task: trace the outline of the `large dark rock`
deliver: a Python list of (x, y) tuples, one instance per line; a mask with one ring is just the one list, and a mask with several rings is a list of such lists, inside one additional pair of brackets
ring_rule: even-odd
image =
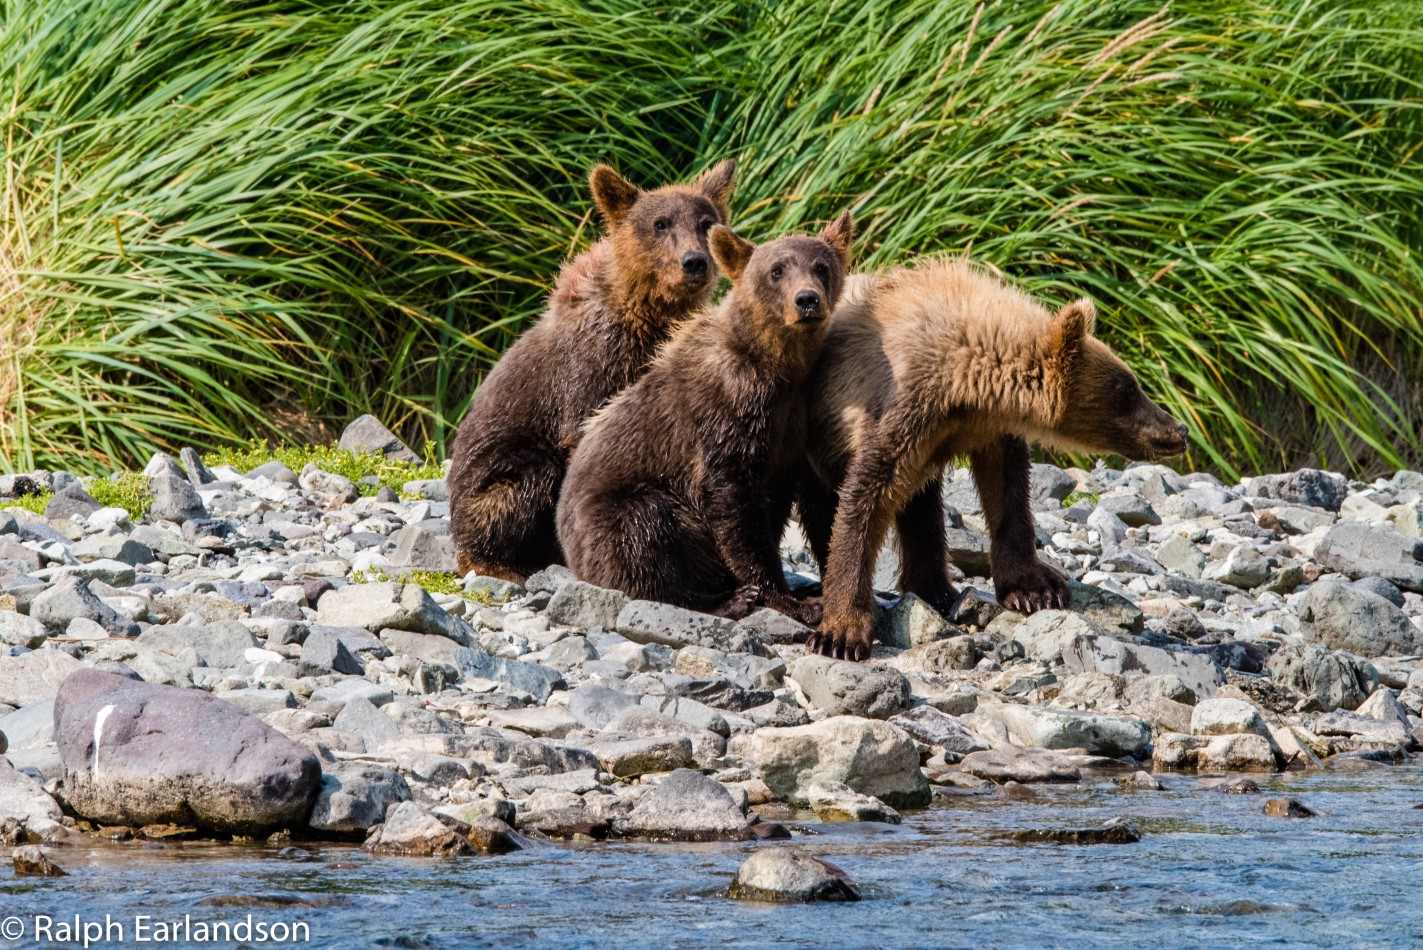
[(193, 825), (221, 833), (254, 833), (304, 824), (320, 786), (320, 766), (312, 753), (239, 708), (202, 692), (136, 682), (114, 674), (85, 668), (69, 676), (60, 687), (54, 713), (56, 739), (63, 766), (66, 799), (75, 813), (100, 823), (133, 826), (168, 823)]
[(1423, 631), (1419, 631), (1401, 609), (1373, 592), (1354, 585), (1325, 581), (1310, 587), (1301, 604), (1300, 615), (1325, 645), (1334, 650), (1344, 650), (1365, 658), (1423, 654)]
[(1348, 493), (1348, 482), (1342, 475), (1311, 469), (1302, 469), (1292, 473), (1266, 475), (1250, 479), (1246, 483), (1247, 490), (1253, 495), (1338, 512)]

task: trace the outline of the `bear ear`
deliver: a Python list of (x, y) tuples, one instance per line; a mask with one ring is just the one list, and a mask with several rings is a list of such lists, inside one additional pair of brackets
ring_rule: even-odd
[(721, 271), (734, 283), (740, 280), (755, 249), (755, 245), (737, 235), (729, 228), (723, 225), (714, 225), (709, 233), (709, 246), (713, 257)]
[(724, 220), (729, 220), (729, 201), (734, 185), (735, 160), (727, 159), (708, 169), (697, 180), (695, 187), (715, 205), (722, 214)]
[(822, 229), (818, 237), (830, 244), (840, 259), (844, 269), (848, 271), (850, 266), (851, 248), (854, 236), (854, 226), (851, 212), (848, 208), (843, 210), (837, 218)]
[(603, 215), (609, 227), (616, 227), (642, 194), (641, 190), (621, 176), (610, 167), (604, 164), (597, 164), (590, 174), (590, 186), (594, 200)]
[(1081, 298), (1062, 307), (1054, 318), (1052, 336), (1054, 350), (1070, 360), (1080, 351), (1083, 341), (1094, 333), (1096, 314), (1095, 306), (1089, 298)]

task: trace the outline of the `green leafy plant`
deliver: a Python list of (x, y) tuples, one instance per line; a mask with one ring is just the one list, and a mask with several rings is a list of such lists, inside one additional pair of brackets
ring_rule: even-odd
[(87, 484), (86, 489), (90, 495), (103, 506), (123, 508), (129, 513), (131, 519), (136, 521), (145, 515), (152, 502), (153, 498), (148, 488), (147, 478), (141, 472), (123, 472), (110, 479), (94, 478)]
[[(443, 478), (443, 468), (431, 459), (431, 447), (427, 445), (426, 462), (414, 462), (391, 459), (376, 454), (345, 451), (333, 445), (300, 446), (286, 445), (273, 447), (254, 439), (244, 447), (219, 449), (203, 455), (204, 463), (209, 466), (228, 465), (244, 473), (267, 462), (279, 461), (298, 474), (310, 463), (325, 471), (351, 479), (361, 495), (374, 495), (380, 487), (389, 487), (399, 492), (407, 481)], [(368, 478), (376, 479), (374, 483), (368, 482)]]
[(467, 591), (463, 588), (461, 577), (455, 573), (413, 569), (397, 571), (393, 574), (381, 568), (373, 568), (369, 570), (352, 572), (351, 578), (354, 583), (367, 583), (393, 581), (405, 583), (414, 583), (431, 593), (458, 595), (468, 600), (490, 606), (494, 601), (489, 591), (478, 589)]

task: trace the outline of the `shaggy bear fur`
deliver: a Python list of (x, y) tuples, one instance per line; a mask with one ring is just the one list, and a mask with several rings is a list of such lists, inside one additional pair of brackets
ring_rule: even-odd
[(521, 583), (531, 573), (560, 560), (553, 519), (566, 466), (587, 417), (641, 375), (677, 324), (708, 301), (717, 276), (707, 251), (709, 229), (728, 220), (728, 202), (733, 186), (733, 162), (725, 161), (709, 170), (692, 186), (671, 185), (645, 193), (602, 164), (590, 176), (593, 197), (605, 220), (608, 234), (562, 268), (543, 317), (506, 352), (479, 388), (457, 434), (449, 478), (453, 538), (461, 574), (472, 571)]
[(704, 311), (680, 329), (646, 375), (594, 417), (572, 461), (558, 513), (559, 538), (571, 569), (583, 580), (640, 597), (738, 617), (760, 602), (811, 624), (819, 620), (819, 605), (792, 598), (780, 565), (779, 540), (792, 506), (796, 479), (805, 461), (804, 385), (821, 346), (826, 319), (839, 298), (848, 264), (853, 225), (847, 211), (815, 237), (788, 236), (755, 248), (725, 228), (713, 229), (712, 253), (734, 286), (718, 307)]
[(857, 660), (868, 656), (873, 625), (871, 581), (875, 557), (892, 522), (902, 551), (901, 586), (947, 614), (958, 598), (948, 576), (940, 477), (952, 459), (966, 455), (985, 510), (996, 595), (1005, 606), (1025, 612), (1068, 605), (1065, 579), (1038, 559), (1030, 504), (1028, 439), (1068, 451), (1109, 452), (1139, 459), (1160, 459), (1184, 451), (1186, 429), (1145, 395), (1128, 367), (1093, 335), (1095, 308), (1086, 298), (1066, 305), (1055, 314), (978, 266), (962, 260), (932, 260), (908, 269), (852, 277), (832, 321), (810, 386), (810, 470), (797, 499), (804, 529), (823, 568), (824, 621), (810, 646), (824, 655)]

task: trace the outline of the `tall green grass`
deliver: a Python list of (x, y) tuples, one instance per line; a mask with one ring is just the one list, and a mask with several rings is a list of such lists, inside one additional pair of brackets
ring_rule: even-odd
[(0, 217), (0, 456), (5, 467), (98, 470), (139, 460), (153, 447), (233, 445), (256, 435), (320, 439), (357, 412), (372, 411), (416, 444), (444, 445), (482, 371), (537, 311), (558, 263), (594, 233), (582, 176), (603, 159), (648, 182), (687, 175), (727, 153), (740, 156), (737, 222), (755, 238), (825, 219), (842, 204), (854, 205), (862, 223), (861, 259), (880, 266), (916, 253), (969, 251), (1049, 296), (1090, 293), (1100, 302), (1102, 335), (1126, 354), (1153, 393), (1193, 423), (1193, 463), (1231, 472), (1320, 463), (1362, 471), (1422, 462), (1419, 370), (1423, 368), (1423, 25), (1412, 0), (1117, 2), (1025, 0), (1012, 4), (747, 2), (437, 3), (426, 0), (289, 0), (212, 4), (197, 0), (0, 0), (0, 134), (7, 154)]

